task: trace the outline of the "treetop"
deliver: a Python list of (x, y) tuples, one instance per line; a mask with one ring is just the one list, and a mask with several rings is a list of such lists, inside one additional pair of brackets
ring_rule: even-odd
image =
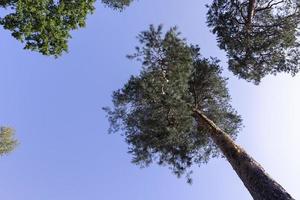
[(294, 75), (299, 71), (300, 65), (300, 61), (299, 40), (296, 38), (299, 36), (300, 8), (300, 3), (296, 0), (214, 0), (210, 6), (207, 16), (208, 25), (212, 28), (212, 32), (216, 34), (218, 43), (220, 48), (225, 50), (229, 59), (229, 68), (233, 73), (239, 77), (258, 84), (263, 77), (269, 74), (276, 74), (282, 72), (290, 73)]
[(206, 163), (210, 158), (218, 155), (219, 151), (209, 137), (210, 128), (206, 124), (199, 122), (193, 111), (195, 108), (200, 110), (234, 138), (241, 128), (241, 118), (230, 105), (230, 97), (226, 85), (226, 78), (221, 77), (221, 69), (216, 59), (208, 59), (201, 57), (198, 46), (188, 45), (185, 39), (181, 38), (176, 28), (169, 29), (166, 33), (162, 33), (162, 27), (150, 26), (149, 30), (141, 32), (138, 38), (141, 45), (136, 48), (136, 53), (129, 57), (140, 61), (142, 66), (140, 74), (136, 76), (132, 76), (122, 89), (113, 92), (113, 108), (105, 108), (111, 125), (110, 131), (114, 132), (121, 131), (129, 145), (129, 151), (133, 156), (133, 163), (143, 166), (148, 166), (151, 162), (156, 162), (161, 165), (167, 165), (178, 176), (184, 174), (190, 176), (189, 168), (194, 164)]

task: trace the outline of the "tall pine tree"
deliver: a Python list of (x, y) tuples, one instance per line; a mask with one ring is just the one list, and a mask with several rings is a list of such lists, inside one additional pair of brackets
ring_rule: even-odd
[(216, 59), (204, 59), (200, 54), (198, 46), (188, 46), (185, 40), (181, 39), (175, 28), (170, 29), (164, 36), (160, 27), (156, 28), (151, 26), (149, 31), (143, 32), (138, 36), (141, 46), (136, 48), (138, 52), (128, 57), (138, 59), (142, 64), (142, 70), (139, 75), (131, 77), (122, 89), (113, 92), (113, 108), (105, 108), (111, 125), (110, 132), (122, 131), (129, 146), (129, 151), (133, 156), (133, 163), (143, 166), (148, 166), (151, 162), (156, 162), (161, 165), (167, 165), (178, 176), (185, 174), (190, 182), (190, 167), (194, 164), (206, 163), (211, 158), (221, 154), (225, 156), (255, 200), (293, 199), (290, 195), (264, 171), (262, 167), (241, 148), (234, 141), (243, 124), (241, 118), (230, 104), (230, 97), (226, 84), (226, 79), (221, 76), (221, 69)]
[(300, 67), (300, 60), (299, 41), (296, 36), (299, 36), (300, 8), (299, 0), (213, 0), (213, 2), (209, 7), (208, 16), (208, 24), (217, 36), (218, 43), (220, 48), (225, 50), (229, 59), (229, 68), (235, 75), (258, 84), (263, 77), (268, 74), (275, 74), (281, 72), (291, 73), (293, 75), (299, 71)]

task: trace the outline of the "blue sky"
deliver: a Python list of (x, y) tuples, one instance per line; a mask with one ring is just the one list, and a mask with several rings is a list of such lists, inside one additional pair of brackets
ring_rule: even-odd
[[(137, 42), (135, 37), (139, 32), (148, 28), (149, 24), (163, 24), (165, 28), (176, 25), (189, 42), (199, 44), (204, 56), (219, 57), (226, 68), (226, 58), (224, 52), (220, 51), (216, 45), (215, 38), (206, 26), (205, 21), (206, 9), (204, 5), (210, 1), (187, 0), (183, 1), (165, 0), (139, 0), (121, 14), (104, 7), (98, 1), (96, 13), (88, 18), (87, 27), (73, 32), (68, 53), (57, 59), (22, 50), (22, 44), (14, 40), (6, 30), (0, 29), (1, 44), (0, 49), (1, 60), (0, 69), (0, 90), (2, 94), (0, 101), (0, 124), (14, 127), (21, 143), (15, 151), (9, 155), (0, 158), (0, 195), (2, 199), (19, 200), (84, 200), (88, 199), (127, 200), (162, 200), (166, 199), (179, 200), (185, 199), (194, 200), (212, 200), (252, 199), (226, 160), (221, 158), (212, 160), (206, 165), (195, 168), (193, 176), (194, 182), (191, 186), (185, 183), (185, 179), (177, 179), (167, 168), (153, 165), (148, 168), (142, 169), (130, 163), (130, 156), (123, 138), (119, 135), (107, 135), (108, 123), (101, 108), (110, 105), (112, 91), (121, 87), (131, 74), (139, 73), (139, 65), (126, 59), (125, 55), (132, 52)], [(300, 175), (299, 146), (300, 76), (292, 77), (288, 75), (271, 76), (264, 79), (258, 87), (243, 80), (239, 80), (225, 70), (224, 75), (230, 77), (229, 86), (233, 105), (243, 117), (245, 127), (236, 141), (242, 146), (281, 184), (297, 199), (300, 199), (299, 183)]]

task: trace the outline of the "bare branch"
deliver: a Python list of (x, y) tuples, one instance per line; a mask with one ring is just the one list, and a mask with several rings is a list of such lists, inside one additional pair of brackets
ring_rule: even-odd
[(260, 8), (256, 9), (255, 12), (259, 12), (267, 9), (271, 9), (273, 6), (280, 5), (278, 4), (284, 3), (284, 0), (278, 1), (280, 2), (276, 2), (272, 4), (272, 2), (275, 2), (272, 0), (269, 2), (268, 2), (267, 6)]

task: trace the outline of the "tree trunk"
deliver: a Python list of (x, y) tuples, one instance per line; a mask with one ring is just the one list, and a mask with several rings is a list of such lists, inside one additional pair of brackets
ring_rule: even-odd
[(222, 130), (212, 121), (207, 117), (199, 110), (194, 110), (195, 113), (203, 122), (208, 124), (211, 129), (211, 137), (215, 143), (220, 149), (242, 181), (252, 196), (254, 200), (294, 200), (285, 190), (285, 189), (270, 177), (258, 163), (231, 139), (229, 135)]
[(256, 0), (249, 0), (249, 2), (247, 12), (247, 17), (246, 26), (247, 30), (250, 30), (252, 25), (252, 20), (254, 16), (255, 12), (256, 2)]

